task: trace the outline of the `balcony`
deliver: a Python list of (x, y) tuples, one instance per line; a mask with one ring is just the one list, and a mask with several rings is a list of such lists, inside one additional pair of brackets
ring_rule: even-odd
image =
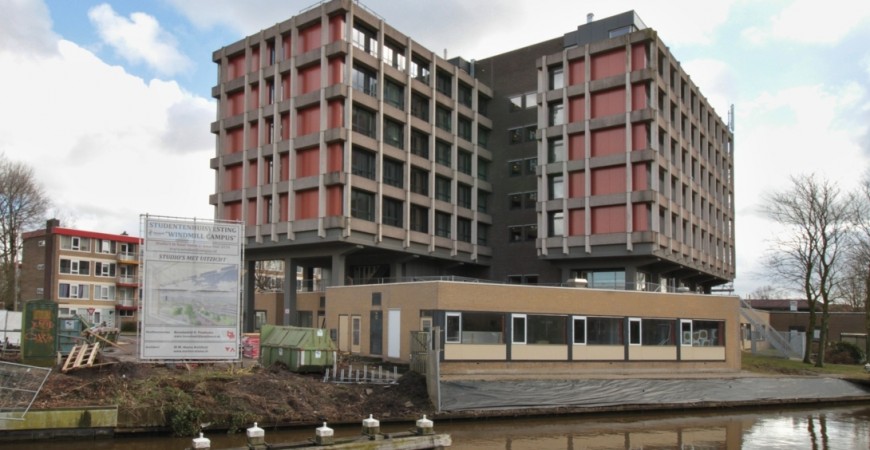
[(136, 300), (134, 299), (121, 299), (117, 300), (117, 306), (124, 308), (136, 308), (138, 305)]
[(139, 256), (138, 253), (126, 252), (120, 252), (116, 254), (117, 258), (117, 261), (123, 263), (134, 264), (138, 264), (139, 260)]
[(120, 286), (135, 287), (139, 287), (139, 279), (137, 275), (120, 275), (116, 277), (116, 284)]

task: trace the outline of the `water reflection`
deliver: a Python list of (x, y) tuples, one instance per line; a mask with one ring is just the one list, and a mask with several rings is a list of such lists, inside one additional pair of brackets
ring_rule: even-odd
[[(688, 410), (685, 414), (657, 413), (536, 418), (532, 419), (456, 421), (436, 420), (436, 432), (449, 433), (454, 438), (451, 449), (502, 450), (657, 449), (828, 449), (845, 450), (870, 448), (870, 405), (854, 405), (846, 407), (827, 407), (812, 409), (795, 409), (735, 410), (704, 412)], [(49, 442), (29, 443), (4, 443), (2, 448), (11, 450), (40, 448), (48, 450), (121, 449), (129, 450), (182, 449), (191, 446), (190, 438), (137, 437), (98, 441)], [(309, 430), (267, 430), (267, 441), (275, 443), (304, 441), (315, 436), (313, 427)], [(227, 435), (217, 432), (206, 435), (212, 440), (212, 449), (245, 446), (244, 435)], [(350, 436), (359, 433), (359, 426), (336, 427), (336, 436)], [(382, 432), (406, 431), (410, 424), (382, 424)]]

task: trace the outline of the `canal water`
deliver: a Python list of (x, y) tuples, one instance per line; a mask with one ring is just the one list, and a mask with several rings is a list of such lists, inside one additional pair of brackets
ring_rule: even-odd
[[(452, 434), (453, 449), (497, 450), (662, 449), (806, 449), (870, 450), (870, 404), (853, 405), (838, 407), (739, 410), (689, 411), (683, 414), (669, 413), (618, 414), (544, 417), (537, 418), (452, 421), (436, 420), (435, 432)], [(3, 450), (121, 450), (181, 450), (191, 446), (192, 438), (173, 438), (161, 436), (138, 436), (99, 440), (2, 443)], [(305, 441), (314, 437), (314, 426), (309, 429), (266, 430), (266, 441), (273, 443)], [(244, 434), (229, 435), (217, 431), (209, 433), (205, 435), (211, 439), (213, 450), (245, 446)], [(335, 427), (336, 437), (359, 435), (360, 426)], [(408, 424), (383, 424), (382, 433), (405, 431), (414, 425)]]

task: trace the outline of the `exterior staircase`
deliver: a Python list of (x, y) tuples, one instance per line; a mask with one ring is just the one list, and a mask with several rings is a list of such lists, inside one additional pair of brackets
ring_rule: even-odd
[(775, 351), (782, 357), (786, 358), (803, 359), (803, 354), (799, 349), (795, 349), (788, 340), (779, 332), (770, 328), (757, 314), (750, 304), (741, 298), (741, 315), (751, 324), (754, 338), (755, 333), (759, 333), (762, 339), (768, 342)]

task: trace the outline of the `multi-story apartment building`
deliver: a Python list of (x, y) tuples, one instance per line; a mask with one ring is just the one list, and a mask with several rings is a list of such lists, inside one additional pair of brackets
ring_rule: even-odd
[(139, 253), (140, 239), (134, 236), (102, 233), (61, 227), (57, 219), (48, 220), (45, 228), (23, 234), (22, 262), (20, 272), (20, 296), (23, 301), (45, 299), (57, 302), (59, 316), (80, 316), (93, 323), (120, 328), (122, 323), (128, 321), (136, 323), (139, 304), (140, 289), (139, 278)]
[(650, 290), (665, 286), (705, 292), (734, 278), (733, 136), (661, 40), (632, 12), (584, 24), (563, 36), (482, 60), (444, 59), (390, 26), (379, 16), (350, 0), (331, 0), (216, 51), (218, 116), (211, 129), (217, 136), (217, 152), (210, 165), (216, 172), (215, 194), (210, 198), (218, 217), (246, 223), (246, 256), (251, 270), (255, 260), (283, 259), (288, 273), (319, 268), (328, 285), (368, 282), (373, 279), (455, 275), (509, 282), (549, 284), (584, 277), (591, 286)]

